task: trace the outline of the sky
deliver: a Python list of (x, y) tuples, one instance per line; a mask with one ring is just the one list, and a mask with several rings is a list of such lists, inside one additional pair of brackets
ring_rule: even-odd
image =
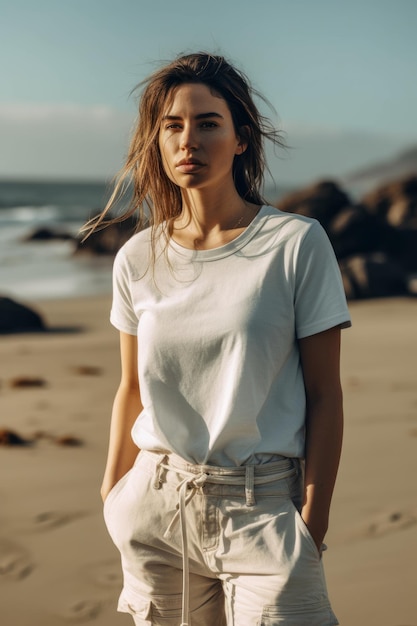
[(267, 97), (275, 110), (264, 110), (284, 132), (289, 148), (270, 161), (275, 180), (283, 186), (327, 176), (340, 176), (387, 158), (417, 143), (417, 0), (209, 0), (4, 0), (0, 0), (0, 178), (30, 178), (101, 179), (111, 177), (122, 164), (138, 101), (130, 95), (132, 88), (161, 64), (180, 53), (201, 50), (223, 54), (247, 74), (253, 85)]

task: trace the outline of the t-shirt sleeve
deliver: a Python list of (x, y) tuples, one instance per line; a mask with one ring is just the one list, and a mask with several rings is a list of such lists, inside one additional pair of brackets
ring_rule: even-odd
[(344, 329), (352, 325), (347, 305), (340, 272), (334, 252), (326, 233), (319, 223), (315, 221), (306, 233), (301, 243), (296, 269), (295, 290), (295, 314), (296, 334), (299, 339), (318, 333), (339, 325)]
[(138, 319), (133, 306), (131, 290), (131, 277), (128, 260), (122, 248), (117, 254), (114, 261), (113, 270), (113, 297), (110, 318), (110, 322), (119, 330), (128, 334), (137, 335)]

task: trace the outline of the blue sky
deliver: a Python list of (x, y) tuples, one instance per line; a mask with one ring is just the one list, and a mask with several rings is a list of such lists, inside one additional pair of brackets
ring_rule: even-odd
[(213, 0), (206, 2), (195, 0), (0, 0), (0, 41), (2, 64), (0, 98), (0, 176), (106, 177), (120, 166), (135, 111), (135, 100), (128, 95), (132, 87), (150, 73), (161, 60), (169, 60), (179, 52), (203, 49), (224, 54), (248, 74), (255, 86), (271, 101), (280, 116), (273, 119), (287, 132), (287, 141), (294, 148), (272, 164), (281, 184), (302, 181), (322, 175), (336, 175), (388, 156), (417, 141), (417, 1), (411, 0)]

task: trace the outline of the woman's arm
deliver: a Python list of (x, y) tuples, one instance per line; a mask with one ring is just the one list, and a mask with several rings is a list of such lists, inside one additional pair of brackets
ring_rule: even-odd
[(319, 550), (328, 527), (329, 511), (341, 453), (343, 422), (342, 392), (340, 381), (340, 327), (335, 327), (325, 331), (300, 340), (299, 343), (307, 401), (306, 431), (305, 472), (304, 498), (301, 514)]
[(131, 429), (135, 420), (142, 409), (138, 379), (137, 360), (137, 337), (121, 332), (120, 337), (121, 367), (121, 381), (114, 400), (111, 421), (109, 447), (106, 467), (101, 490), (103, 502), (111, 489), (116, 483), (132, 466), (138, 453), (138, 448), (134, 443), (131, 437)]

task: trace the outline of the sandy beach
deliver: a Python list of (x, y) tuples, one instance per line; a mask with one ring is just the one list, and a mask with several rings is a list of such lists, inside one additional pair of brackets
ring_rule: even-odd
[[(119, 379), (118, 333), (108, 323), (110, 296), (30, 303), (44, 315), (51, 333), (2, 336), (0, 367), (0, 429), (9, 429), (34, 442), (30, 446), (0, 446), (0, 621), (3, 626), (59, 626), (71, 623), (111, 626), (134, 624), (130, 617), (114, 612), (121, 582), (118, 554), (108, 536), (103, 523), (99, 487), (105, 459), (111, 403)], [(342, 374), (345, 397), (345, 444), (327, 541), (329, 548), (324, 557), (331, 600), (342, 626), (417, 626), (417, 490), (415, 485), (417, 473), (417, 299), (392, 299), (351, 303), (353, 328), (343, 332)], [(33, 386), (24, 386), (24, 378), (32, 380)]]

